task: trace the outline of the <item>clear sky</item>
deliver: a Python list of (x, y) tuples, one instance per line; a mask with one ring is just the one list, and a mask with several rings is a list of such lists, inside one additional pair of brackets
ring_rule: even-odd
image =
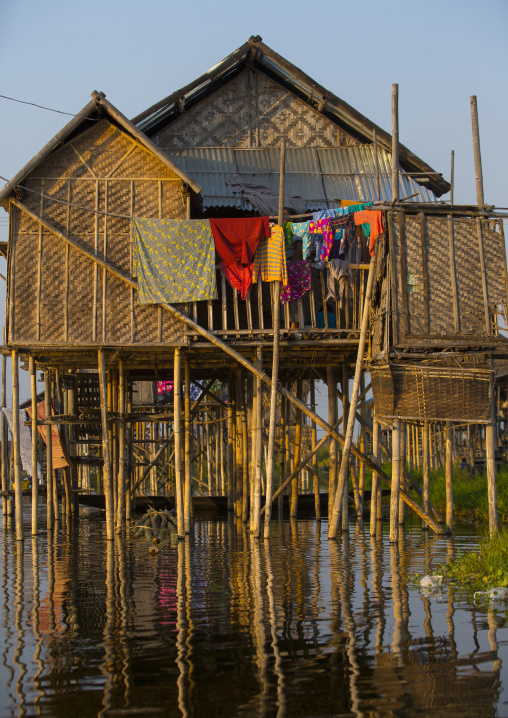
[[(391, 84), (399, 83), (400, 141), (449, 180), (451, 150), (455, 149), (455, 202), (470, 203), (476, 202), (469, 97), (477, 94), (486, 203), (508, 208), (507, 182), (508, 142), (506, 138), (508, 50), (508, 0), (383, 0), (357, 0), (348, 3), (335, 0), (259, 0), (255, 3), (195, 0), (186, 3), (154, 0), (145, 6), (137, 0), (87, 0), (86, 4), (59, 0), (12, 2), (0, 0), (0, 94), (76, 114), (88, 103), (92, 90), (100, 90), (129, 118), (201, 75), (254, 35), (261, 35), (264, 42), (387, 131), (391, 128)], [(64, 126), (71, 117), (0, 99), (0, 176), (9, 179)], [(7, 238), (7, 215), (0, 209), (0, 238)], [(4, 285), (0, 287), (0, 321), (3, 325)], [(22, 396), (28, 396), (29, 383), (22, 381)], [(5, 262), (1, 263), (0, 272), (5, 275)]]

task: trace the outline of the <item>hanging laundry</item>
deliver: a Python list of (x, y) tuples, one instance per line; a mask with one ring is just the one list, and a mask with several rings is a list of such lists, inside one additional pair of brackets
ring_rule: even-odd
[(293, 242), (293, 238), (292, 223), (288, 221), (283, 223), (283, 227), (285, 240), (285, 246), (286, 250), (291, 247), (291, 246)]
[(270, 236), (260, 242), (254, 260), (253, 283), (257, 282), (259, 274), (263, 281), (269, 282), (274, 281), (280, 281), (284, 286), (287, 285), (287, 277), (286, 260), (284, 242), (284, 233), (282, 227), (274, 225), (270, 229)]
[(214, 249), (209, 220), (147, 219), (135, 218), (133, 237), (133, 274), (138, 280), (138, 300), (140, 304), (174, 303), (205, 300), (217, 298)]
[[(225, 178), (225, 182), (233, 193), (239, 193), (252, 204), (255, 209), (263, 216), (277, 216), (279, 205), (279, 192), (266, 186), (245, 182), (239, 174), (235, 173)], [(305, 202), (303, 197), (290, 195), (284, 193), (284, 207), (293, 211), (297, 214), (303, 214), (305, 211)]]
[(334, 209), (326, 209), (324, 210), (319, 210), (315, 212), (313, 212), (313, 221), (315, 222), (323, 219), (335, 217), (336, 215), (336, 210)]
[(173, 391), (174, 383), (173, 381), (157, 381), (157, 392), (158, 394), (169, 393)]
[[(344, 260), (335, 259), (330, 261), (328, 267), (328, 282), (327, 280), (328, 292), (326, 299), (327, 302), (329, 299), (338, 300), (340, 308), (342, 309), (344, 305), (345, 290), (347, 283), (352, 291), (353, 286), (351, 270), (348, 262)], [(339, 284), (339, 290), (338, 295), (336, 289), (336, 280)]]
[(244, 301), (252, 283), (253, 269), (253, 263), (245, 266), (237, 262), (228, 266), (221, 262), (220, 266), (223, 273), (230, 286), (237, 290), (241, 293), (241, 297)]
[(370, 226), (370, 233), (369, 252), (371, 256), (374, 256), (376, 239), (384, 234), (383, 217), (383, 213), (380, 211), (365, 210), (354, 213), (354, 220), (356, 225), (361, 225), (367, 222)]
[[(331, 218), (324, 218), (319, 220), (310, 222), (309, 232), (312, 234), (321, 234), (323, 238), (323, 242), (319, 259), (322, 261), (328, 261), (330, 251), (333, 244), (335, 231), (330, 226)], [(318, 259), (317, 255), (315, 259)]]
[(363, 210), (367, 207), (373, 206), (373, 202), (362, 202), (364, 203), (359, 203), (347, 205), (342, 206), (341, 208), (336, 210), (336, 215), (337, 217), (355, 213)]
[(270, 235), (268, 216), (259, 218), (230, 218), (210, 219), (210, 224), (217, 252), (225, 266), (229, 266), (238, 262), (245, 266), (253, 263), (253, 259), (259, 242)]
[(342, 199), (341, 202), (341, 208), (354, 206), (358, 206), (360, 204), (359, 200), (348, 200)]
[(288, 281), (287, 285), (281, 289), (281, 303), (284, 304), (288, 302), (292, 302), (302, 297), (305, 293), (311, 289), (311, 265), (309, 261), (301, 260), (294, 260), (287, 263), (287, 275)]
[(295, 223), (292, 224), (292, 231), (294, 236), (296, 240), (301, 239), (303, 244), (302, 249), (302, 255), (305, 260), (312, 250), (312, 246), (313, 238), (310, 233), (309, 229), (310, 221), (305, 221), (307, 222)]
[[(352, 244), (356, 241), (357, 233), (354, 218), (355, 215), (343, 215), (329, 221), (331, 230), (343, 230), (343, 232), (337, 252), (345, 256), (348, 254)], [(335, 256), (331, 258), (339, 258)]]

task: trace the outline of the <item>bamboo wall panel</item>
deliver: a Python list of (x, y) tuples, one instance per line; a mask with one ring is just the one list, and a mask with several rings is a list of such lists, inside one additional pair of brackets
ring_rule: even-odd
[[(185, 205), (181, 194), (182, 182), (172, 171), (118, 128), (106, 121), (102, 121), (71, 140), (73, 147), (65, 146), (56, 151), (26, 179), (22, 200), (29, 208), (92, 254), (96, 253), (129, 275), (131, 260), (131, 216), (185, 218)], [(93, 262), (73, 249), (69, 250), (67, 266), (67, 244), (45, 229), (42, 235), (40, 319), (40, 342), (53, 343), (91, 344), (95, 342), (152, 344), (160, 342), (160, 312), (157, 306), (137, 307), (134, 292), (134, 312), (131, 308), (131, 289), (120, 280), (108, 274), (105, 294), (103, 270), (95, 268)], [(37, 296), (39, 224), (20, 212), (20, 224), (16, 228), (16, 254), (14, 290), (15, 307), (13, 340), (25, 343), (37, 343)], [(165, 342), (184, 342), (184, 326), (169, 316), (164, 316), (162, 334)]]
[[(405, 239), (407, 274), (408, 324), (410, 336), (429, 334), (434, 335), (456, 335), (453, 306), (454, 298), (451, 276), (452, 267), (449, 246), (449, 221), (447, 217), (425, 216), (425, 258), (423, 257), (421, 235), (421, 216), (407, 214), (405, 222)], [(482, 279), (476, 220), (468, 218), (461, 219), (453, 218), (453, 241), (460, 327), (460, 335), (485, 335), (485, 317), (483, 300)], [(489, 303), (490, 306), (504, 302), (503, 249), (501, 239), (491, 223), (485, 220), (482, 224)], [(395, 222), (395, 238), (394, 249), (400, 286), (402, 278), (401, 245), (400, 228)], [(428, 280), (428, 289), (426, 289), (423, 264), (425, 260)], [(428, 312), (425, 296), (426, 290), (428, 295)]]
[(173, 148), (194, 146), (269, 147), (279, 147), (281, 139), (285, 138), (287, 147), (335, 147), (341, 144), (354, 144), (353, 140), (340, 131), (334, 124), (311, 109), (302, 101), (262, 73), (246, 69), (236, 77), (159, 132), (157, 140), (161, 147)]

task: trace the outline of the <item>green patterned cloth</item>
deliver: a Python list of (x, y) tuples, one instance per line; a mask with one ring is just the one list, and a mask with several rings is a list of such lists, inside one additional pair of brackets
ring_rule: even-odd
[(209, 220), (147, 219), (136, 217), (133, 221), (133, 275), (138, 279), (138, 300), (139, 304), (165, 303), (169, 304), (212, 299), (217, 299), (216, 279), (214, 263), (215, 259), (215, 249)]

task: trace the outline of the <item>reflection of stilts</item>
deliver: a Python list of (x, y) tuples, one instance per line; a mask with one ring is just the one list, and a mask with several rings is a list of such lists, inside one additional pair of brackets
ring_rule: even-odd
[(377, 541), (371, 536), (371, 554), (372, 582), (373, 588), (377, 603), (377, 626), (375, 649), (376, 647), (376, 658), (381, 653), (384, 640), (384, 632), (386, 621), (384, 611), (385, 598), (382, 588), (382, 554), (383, 550), (381, 542)]
[(277, 679), (277, 698), (276, 702), (277, 708), (277, 718), (283, 718), (286, 714), (286, 701), (284, 677), (282, 667), (282, 662), (277, 633), (277, 621), (274, 594), (274, 579), (272, 567), (272, 563), (269, 545), (265, 544), (265, 562), (267, 578), (266, 590), (268, 599), (269, 612), (272, 642), (271, 643), (274, 656), (274, 669)]
[(33, 585), (33, 599), (32, 622), (34, 636), (37, 642), (33, 660), (37, 663), (38, 669), (33, 678), (33, 684), (37, 694), (34, 702), (36, 706), (45, 694), (45, 692), (41, 687), (40, 679), (44, 669), (44, 664), (41, 658), (41, 654), (43, 642), (39, 627), (40, 623), (39, 619), (40, 603), (39, 570), (39, 565), (38, 542), (37, 538), (32, 538), (32, 563)]
[(176, 662), (179, 670), (177, 682), (178, 690), (178, 706), (183, 718), (185, 718), (189, 715), (187, 707), (188, 701), (186, 685), (187, 667), (185, 659), (186, 651), (186, 622), (185, 587), (185, 543), (179, 542), (177, 546), (177, 553), (178, 557), (177, 564), (178, 568), (176, 589), (177, 601), (177, 638), (176, 642), (177, 654)]
[(251, 564), (250, 579), (252, 594), (252, 602), (254, 607), (253, 618), (253, 640), (256, 651), (256, 661), (258, 669), (257, 673), (260, 690), (259, 699), (259, 716), (265, 716), (267, 712), (268, 704), (269, 681), (267, 676), (268, 662), (268, 657), (266, 651), (266, 640), (264, 622), (264, 612), (263, 599), (264, 593), (262, 585), (262, 573), (260, 545), (256, 538), (250, 539), (250, 548)]
[(15, 607), (16, 648), (13, 658), (13, 664), (17, 667), (19, 672), (15, 688), (16, 694), (18, 701), (18, 716), (26, 716), (25, 703), (24, 683), (23, 679), (27, 672), (26, 664), (21, 660), (25, 642), (23, 625), (24, 577), (24, 567), (23, 565), (24, 553), (23, 549), (24, 545), (18, 542), (16, 549), (16, 586), (14, 603)]
[(10, 614), (11, 598), (9, 590), (9, 558), (10, 554), (6, 536), (7, 536), (6, 527), (12, 528), (12, 514), (4, 515), (4, 526), (2, 546), (3, 550), (3, 561), (2, 584), (4, 603), (3, 607), (4, 613), (4, 620), (5, 638), (2, 655), (2, 664), (5, 668), (8, 674), (8, 678), (6, 682), (6, 690), (12, 703), (14, 702), (10, 687), (14, 678), (14, 671), (12, 667), (8, 662), (8, 658), (12, 644), (12, 622), (10, 619)]
[(102, 702), (102, 708), (98, 715), (101, 718), (113, 707), (112, 704), (115, 672), (114, 665), (114, 657), (112, 652), (113, 640), (114, 611), (115, 607), (114, 576), (114, 542), (109, 539), (106, 543), (106, 619), (104, 631), (104, 642), (103, 640), (104, 654), (103, 663), (101, 666), (101, 671), (105, 677), (105, 681)]

